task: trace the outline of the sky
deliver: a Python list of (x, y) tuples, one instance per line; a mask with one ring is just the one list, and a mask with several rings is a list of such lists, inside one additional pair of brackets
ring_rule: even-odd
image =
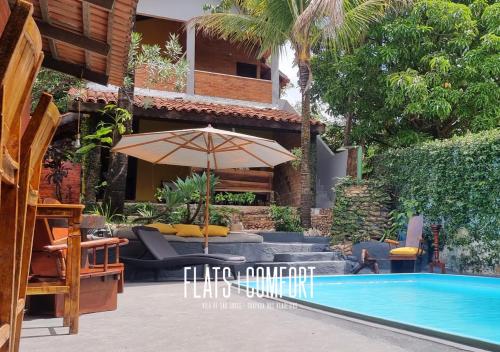
[(300, 103), (301, 99), (300, 90), (298, 87), (298, 67), (293, 65), (294, 55), (293, 50), (288, 42), (285, 48), (280, 57), (279, 65), (280, 71), (287, 75), (290, 80), (289, 88), (286, 89), (283, 98), (289, 101), (290, 104), (295, 107), (297, 103)]

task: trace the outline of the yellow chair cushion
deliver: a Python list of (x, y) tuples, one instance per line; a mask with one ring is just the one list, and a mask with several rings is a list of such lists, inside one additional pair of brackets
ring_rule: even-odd
[(203, 237), (203, 234), (200, 227), (198, 225), (188, 224), (175, 224), (173, 225), (177, 232), (176, 235), (182, 237)]
[(157, 222), (150, 224), (144, 226), (155, 228), (160, 232), (164, 234), (175, 234), (178, 232), (177, 231), (171, 224), (167, 224), (159, 222)]
[[(209, 225), (208, 228), (208, 236), (220, 236), (225, 237), (227, 236), (229, 232), (229, 228), (224, 226), (213, 225)], [(205, 233), (205, 227), (204, 226), (202, 230), (203, 236)]]
[(422, 250), (418, 248), (414, 247), (399, 247), (401, 248), (397, 248), (390, 250), (390, 254), (394, 255), (409, 256), (413, 256), (418, 254), (422, 254)]

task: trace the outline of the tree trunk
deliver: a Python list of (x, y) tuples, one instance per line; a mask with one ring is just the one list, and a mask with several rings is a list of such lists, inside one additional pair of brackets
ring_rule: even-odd
[[(351, 143), (351, 135), (353, 120), (353, 115), (354, 115), (352, 111), (348, 111), (346, 115), (346, 123), (344, 131), (344, 135), (343, 144), (345, 146), (349, 146)], [(350, 94), (348, 97), (347, 106), (348, 104), (348, 109), (352, 110), (352, 97)]]
[[(95, 204), (97, 201), (97, 187), (100, 183), (101, 167), (101, 147), (99, 145), (84, 156), (83, 165), (83, 192), (84, 202), (86, 205)], [(86, 135), (95, 133), (97, 126), (97, 119), (95, 115), (89, 115), (84, 121), (85, 126), (83, 130), (82, 138)]]
[(352, 124), (353, 114), (352, 112), (348, 112), (346, 115), (346, 123), (344, 131), (344, 135), (343, 144), (345, 146), (349, 146), (351, 143), (351, 136)]
[(310, 160), (310, 120), (311, 116), (310, 99), (310, 61), (299, 61), (299, 85), (301, 89), (302, 97), (302, 116), (301, 139), (302, 158), (300, 170), (301, 182), (301, 204), (300, 213), (301, 223), (304, 228), (309, 229), (311, 226), (311, 216), (312, 200), (311, 183)]
[[(128, 156), (121, 153), (111, 153), (109, 159), (107, 178), (107, 185), (103, 201), (109, 208), (113, 212), (117, 214), (122, 214), (124, 206), (128, 163)], [(132, 85), (129, 87), (120, 87), (118, 93), (118, 107), (123, 108), (133, 113), (133, 108), (134, 86)], [(117, 144), (121, 138), (121, 135), (116, 130), (113, 135), (113, 146)], [(128, 120), (126, 123), (126, 130), (125, 134), (131, 133), (132, 119)]]

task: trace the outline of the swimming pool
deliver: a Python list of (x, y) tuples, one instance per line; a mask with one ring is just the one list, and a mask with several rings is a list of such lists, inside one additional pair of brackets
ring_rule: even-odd
[[(299, 296), (295, 287), (297, 282), (285, 278), (281, 290), (282, 298), (313, 307), (434, 336), (477, 347), (500, 351), (500, 279), (496, 278), (455, 275), (427, 274), (385, 274), (377, 275), (318, 276), (304, 282), (305, 295)], [(260, 289), (265, 292), (264, 285), (256, 281), (242, 282), (240, 286)]]

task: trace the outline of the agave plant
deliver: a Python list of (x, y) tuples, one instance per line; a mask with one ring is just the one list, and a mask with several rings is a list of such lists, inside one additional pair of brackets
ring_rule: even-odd
[(110, 204), (108, 203), (96, 203), (91, 209), (89, 214), (102, 216), (106, 219), (106, 223), (114, 223), (118, 222), (123, 221), (124, 217), (122, 214), (118, 214), (112, 210)]
[[(178, 178), (174, 183), (173, 187), (166, 185), (158, 189), (157, 188), (156, 196), (158, 200), (166, 204), (168, 211), (172, 211), (177, 208), (184, 205), (186, 208), (183, 219), (185, 223), (193, 223), (198, 216), (200, 212), (206, 196), (206, 187), (207, 177), (206, 172), (202, 174), (194, 174), (184, 179)], [(212, 194), (218, 181), (217, 177), (211, 176), (210, 181), (211, 194)], [(196, 203), (196, 207), (194, 211), (191, 210), (191, 204)]]

